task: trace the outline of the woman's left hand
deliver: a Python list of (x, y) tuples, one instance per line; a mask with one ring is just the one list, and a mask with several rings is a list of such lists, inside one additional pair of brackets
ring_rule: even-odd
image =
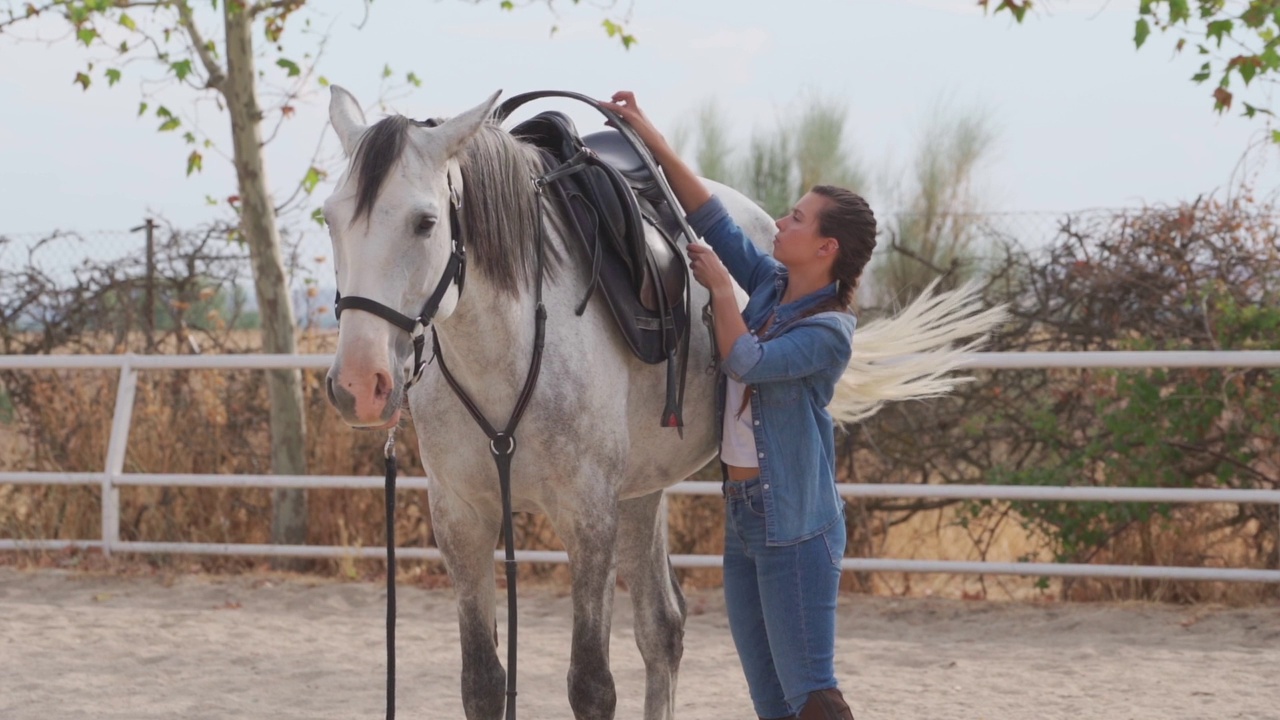
[(733, 280), (729, 273), (712, 248), (702, 243), (689, 243), (687, 247), (692, 274), (696, 280), (714, 294), (723, 293), (733, 293)]

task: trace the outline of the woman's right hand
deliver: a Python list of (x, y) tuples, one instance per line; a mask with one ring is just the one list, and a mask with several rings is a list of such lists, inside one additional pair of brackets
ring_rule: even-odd
[(666, 146), (666, 140), (648, 118), (636, 102), (634, 93), (630, 91), (620, 91), (613, 94), (611, 101), (601, 103), (602, 105), (617, 114), (630, 125), (637, 135), (655, 154)]

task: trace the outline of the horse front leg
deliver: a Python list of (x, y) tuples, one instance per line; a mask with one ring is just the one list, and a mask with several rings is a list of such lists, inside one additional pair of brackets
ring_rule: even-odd
[(620, 503), (620, 527), (617, 552), (622, 578), (630, 592), (633, 605), (636, 641), (646, 668), (645, 720), (673, 720), (677, 675), (682, 654), (686, 606), (682, 592), (669, 561), (667, 542), (666, 504), (660, 491)]
[(555, 523), (569, 553), (572, 578), (573, 621), (568, 688), (569, 701), (576, 720), (613, 720), (616, 706), (616, 691), (609, 663), (609, 647), (615, 579), (615, 546), (618, 528), (616, 499), (611, 496), (582, 498), (571, 505), (571, 514)]
[(462, 659), (461, 686), (466, 720), (501, 720), (504, 711), (506, 674), (498, 656), (496, 647), (494, 549), (501, 521), (501, 508), (497, 502), (485, 502), (459, 496), (439, 483), (434, 483), (429, 496), (434, 533), (453, 585), (458, 608)]

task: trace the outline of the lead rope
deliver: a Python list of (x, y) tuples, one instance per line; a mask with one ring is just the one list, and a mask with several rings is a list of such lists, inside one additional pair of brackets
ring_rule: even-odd
[(394, 521), (397, 463), (395, 452), (395, 427), (388, 430), (388, 437), (384, 447), (385, 469), (385, 492), (387, 571), (387, 601), (386, 622), (387, 672), (386, 691), (387, 697), (386, 720), (394, 720), (395, 714), (395, 636), (396, 614), (395, 578), (396, 572), (395, 549), (395, 526)]

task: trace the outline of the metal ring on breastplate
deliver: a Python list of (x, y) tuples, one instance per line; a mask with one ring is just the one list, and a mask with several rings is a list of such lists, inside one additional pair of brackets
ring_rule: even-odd
[[(514, 436), (500, 433), (490, 441), (490, 445), (491, 451), (495, 456), (500, 455), (509, 455), (513, 454), (516, 447), (516, 441)], [(508, 442), (508, 446), (505, 451), (499, 451), (496, 444), (499, 440), (505, 438)]]

